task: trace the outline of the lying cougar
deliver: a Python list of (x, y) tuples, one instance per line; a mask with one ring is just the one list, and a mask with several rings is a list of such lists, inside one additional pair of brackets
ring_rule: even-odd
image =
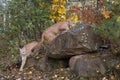
[(67, 21), (63, 21), (56, 23), (53, 25), (49, 27), (43, 32), (40, 40), (38, 44), (38, 45), (33, 48), (32, 52), (36, 53), (40, 50), (39, 49), (41, 46), (44, 40), (45, 39), (46, 39), (48, 44), (50, 44), (57, 36), (60, 32), (60, 31), (65, 30), (69, 30), (69, 27), (72, 26), (74, 27), (76, 25), (75, 21), (69, 20), (65, 20)]

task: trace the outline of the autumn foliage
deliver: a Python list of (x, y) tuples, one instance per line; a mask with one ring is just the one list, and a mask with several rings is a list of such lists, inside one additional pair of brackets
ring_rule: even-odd
[(66, 4), (66, 0), (53, 0), (52, 2), (50, 14), (51, 14), (50, 19), (55, 22), (62, 21), (62, 20), (66, 20), (66, 10), (65, 6)]
[[(85, 22), (90, 24), (94, 26), (96, 25), (96, 32), (98, 32), (100, 34), (101, 38), (102, 39), (104, 44), (108, 43), (112, 45), (110, 46), (117, 46), (114, 44), (119, 44), (120, 32), (119, 30), (120, 26), (119, 27), (120, 23), (120, 14), (118, 12), (120, 11), (119, 7), (120, 8), (119, 4), (120, 2), (119, 0), (91, 0), (87, 2), (85, 1), (76, 2), (78, 3), (73, 2), (71, 2), (76, 4), (72, 5), (70, 3), (70, 7), (68, 8), (67, 9), (68, 3), (67, 4), (66, 0), (53, 0), (52, 3), (50, 17), (52, 21), (56, 22), (64, 20), (73, 20), (77, 23), (81, 23)], [(90, 2), (91, 1), (93, 2)]]

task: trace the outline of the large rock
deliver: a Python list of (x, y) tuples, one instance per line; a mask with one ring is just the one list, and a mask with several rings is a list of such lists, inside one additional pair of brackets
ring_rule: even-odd
[(68, 59), (64, 59), (58, 60), (60, 59), (55, 60), (57, 59), (48, 58), (47, 56), (43, 55), (39, 55), (38, 57), (40, 58), (33, 57), (29, 56), (31, 57), (28, 57), (28, 59), (26, 63), (25, 68), (33, 67), (38, 70), (48, 72), (46, 71), (50, 71), (61, 68), (65, 68), (69, 66), (68, 63), (69, 65), (69, 60)]
[(104, 51), (103, 53), (101, 52), (93, 54), (79, 55), (71, 57), (70, 62), (69, 60), (69, 65), (70, 67), (78, 76), (83, 77), (87, 77), (98, 76), (96, 75), (100, 74), (104, 75), (108, 70), (109, 69), (110, 71), (113, 67), (114, 68), (119, 65), (120, 61), (120, 59), (118, 58), (116, 58), (116, 56), (112, 54), (111, 54), (108, 52), (105, 53)]
[(71, 58), (69, 63), (70, 67), (78, 76), (87, 77), (94, 76), (98, 75), (99, 72), (103, 74), (105, 73), (105, 68), (102, 63), (101, 59), (97, 57), (95, 58), (89, 55), (77, 55), (79, 56), (75, 56)]
[(50, 58), (46, 56), (42, 57), (44, 58), (39, 59), (38, 63), (39, 65), (39, 69), (42, 71), (51, 71), (56, 69), (65, 68), (69, 66), (68, 63), (69, 65), (69, 60), (67, 59), (56, 59)]
[(92, 28), (89, 24), (85, 23), (82, 24), (77, 26), (70, 30), (66, 32), (62, 32), (57, 38), (55, 38), (53, 42), (48, 46), (46, 50), (47, 50), (47, 56), (54, 58), (62, 58), (69, 57), (75, 55), (86, 53), (96, 51), (99, 47), (101, 43), (99, 38), (94, 32)]

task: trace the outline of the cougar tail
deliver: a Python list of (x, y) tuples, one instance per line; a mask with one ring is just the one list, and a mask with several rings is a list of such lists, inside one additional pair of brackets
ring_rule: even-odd
[(38, 44), (40, 47), (42, 45), (44, 38), (44, 32), (41, 37), (41, 39), (39, 43)]
[(43, 33), (39, 42), (32, 50), (32, 52), (37, 53), (39, 50), (44, 40), (44, 33)]

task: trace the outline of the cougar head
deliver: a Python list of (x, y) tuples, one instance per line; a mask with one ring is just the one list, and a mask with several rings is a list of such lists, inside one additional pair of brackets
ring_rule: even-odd
[(76, 26), (76, 25), (75, 21), (71, 20), (68, 20), (68, 22), (69, 26), (73, 26), (72, 27)]

